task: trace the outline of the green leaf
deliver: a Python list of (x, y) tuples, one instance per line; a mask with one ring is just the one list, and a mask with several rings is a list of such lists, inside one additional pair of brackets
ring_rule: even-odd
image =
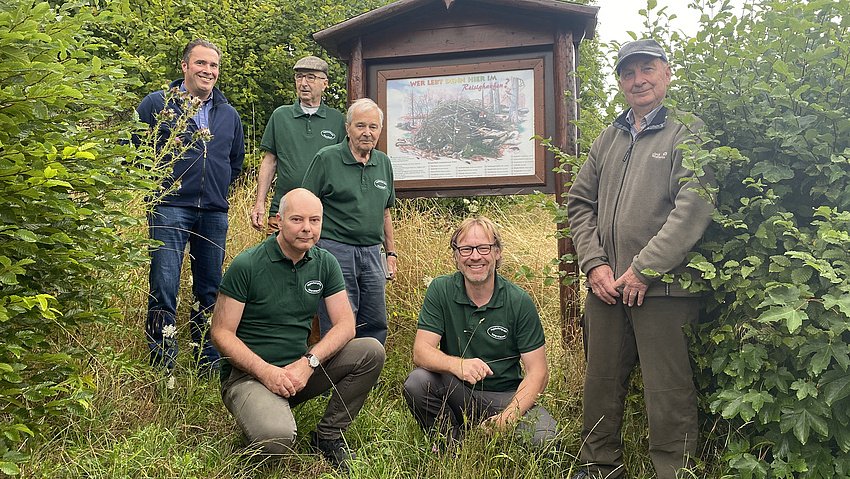
[(785, 321), (788, 331), (792, 333), (796, 332), (800, 327), (804, 321), (808, 319), (808, 315), (803, 311), (797, 309), (789, 305), (783, 306), (773, 306), (759, 316), (757, 321), (764, 323), (772, 323)]
[(30, 231), (24, 229), (20, 229), (16, 231), (15, 236), (19, 239), (27, 242), (34, 243), (38, 240), (38, 237)]
[(764, 161), (756, 164), (751, 171), (751, 175), (756, 176), (761, 175), (768, 181), (774, 183), (793, 178), (795, 173), (787, 166)]
[(850, 374), (842, 374), (836, 379), (825, 384), (823, 397), (826, 404), (830, 406), (843, 399), (850, 396)]
[(801, 444), (806, 444), (812, 430), (822, 436), (828, 435), (828, 428), (826, 420), (797, 403), (793, 410), (789, 410), (783, 413), (780, 425), (783, 432), (793, 430), (794, 435)]
[(0, 461), (0, 471), (7, 475), (12, 476), (17, 476), (21, 474), (21, 470), (20, 470), (19, 466), (13, 463), (4, 461)]
[(838, 296), (831, 294), (825, 294), (823, 297), (824, 303), (824, 307), (828, 309), (836, 308), (846, 316), (850, 317), (850, 293), (845, 293)]

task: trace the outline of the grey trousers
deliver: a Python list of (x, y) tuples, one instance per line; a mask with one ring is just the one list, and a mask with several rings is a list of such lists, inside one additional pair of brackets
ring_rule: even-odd
[(352, 340), (335, 355), (318, 367), (302, 390), (288, 399), (273, 393), (251, 375), (235, 368), (221, 386), (222, 399), (243, 433), (247, 446), (264, 454), (283, 454), (288, 453), (297, 436), (297, 426), (291, 408), (321, 394), (331, 388), (332, 393), (324, 414), (316, 428), (319, 439), (338, 439), (360, 411), (370, 390), (377, 380), (385, 360), (385, 351), (380, 342), (372, 338), (358, 338)]
[(691, 466), (688, 457), (696, 454), (698, 431), (696, 391), (689, 359), (688, 342), (682, 326), (698, 320), (698, 298), (646, 297), (642, 306), (629, 307), (622, 304), (608, 305), (589, 292), (586, 299), (584, 332), (587, 358), (583, 403), (582, 448), (579, 455), (591, 475), (614, 479), (625, 476), (621, 436), (625, 397), (627, 393), (630, 374), (640, 359), (649, 428), (649, 451), (658, 479), (674, 479), (681, 468)]
[[(442, 433), (457, 441), (461, 440), (463, 433), (462, 429), (479, 424), (485, 419), (501, 412), (511, 401), (516, 391), (512, 390), (500, 392), (473, 390), (453, 375), (447, 375), (431, 372), (422, 368), (416, 368), (408, 375), (403, 387), (403, 395), (409, 408), (424, 431)], [(536, 405), (527, 411), (516, 427), (517, 436), (530, 437), (531, 443), (536, 446), (546, 446), (557, 437), (557, 423), (543, 406)]]

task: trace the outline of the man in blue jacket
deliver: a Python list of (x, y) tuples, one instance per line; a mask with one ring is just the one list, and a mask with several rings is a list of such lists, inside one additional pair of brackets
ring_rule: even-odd
[[(188, 43), (184, 50), (181, 64), (185, 77), (170, 83), (171, 94), (167, 103), (164, 90), (149, 94), (137, 108), (138, 117), (155, 131), (157, 148), (161, 148), (170, 136), (177, 135), (177, 146), (186, 148), (179, 157), (170, 157), (172, 172), (163, 182), (161, 193), (148, 215), (150, 237), (163, 245), (151, 250), (150, 287), (146, 325), (146, 336), (149, 343), (151, 364), (172, 371), (177, 356), (176, 327), (177, 297), (184, 251), (188, 241), (192, 272), (194, 301), (191, 307), (190, 330), (199, 369), (204, 372), (218, 369), (219, 354), (211, 344), (208, 333), (209, 321), (221, 280), (228, 223), (228, 190), (241, 171), (245, 151), (243, 129), (239, 115), (215, 86), (219, 73), (221, 50), (211, 42), (198, 39)], [(185, 131), (175, 131), (176, 119), (182, 116), (190, 101), (198, 106), (197, 111), (189, 120)]]

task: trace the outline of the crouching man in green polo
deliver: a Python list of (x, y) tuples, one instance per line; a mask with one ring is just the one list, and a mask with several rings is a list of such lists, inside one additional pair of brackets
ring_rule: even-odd
[[(213, 343), (222, 354), (221, 391), (224, 404), (234, 417), (250, 450), (269, 455), (288, 453), (296, 437), (296, 424), (291, 408), (329, 390), (333, 393), (311, 439), (311, 446), (336, 466), (346, 470), (348, 461), (354, 458), (342, 436), (362, 407), (384, 364), (385, 354), (382, 344), (374, 338), (355, 338), (355, 321), (348, 299), (340, 266), (331, 254), (315, 245), (320, 237), (323, 211), (321, 201), (309, 191), (300, 188), (291, 191), (282, 198), (278, 214), (280, 230), (260, 244), (241, 253), (235, 258), (223, 278), (212, 321), (211, 334)], [(308, 351), (307, 340), (320, 298), (325, 299), (332, 326), (325, 336)]]
[(461, 441), (465, 429), (480, 425), (489, 432), (507, 429), (527, 434), (535, 446), (556, 447), (557, 423), (536, 401), (547, 385), (549, 376), (546, 357), (544, 332), (533, 300), (523, 289), (495, 273), (502, 253), (501, 237), (494, 223), (486, 217), (465, 219), (452, 236), (450, 244), (458, 272), (435, 278), (428, 287), (420, 314), (413, 349), (413, 360), (417, 366), (404, 382), (403, 395), (416, 420), (426, 432), (442, 434), (449, 443)]

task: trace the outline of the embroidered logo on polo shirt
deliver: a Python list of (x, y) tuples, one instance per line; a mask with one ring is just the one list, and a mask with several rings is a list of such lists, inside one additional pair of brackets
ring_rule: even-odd
[(337, 138), (335, 133), (329, 130), (322, 130), (320, 133), (323, 138), (330, 140), (334, 140)]
[(505, 340), (508, 335), (509, 331), (506, 327), (496, 325), (489, 328), (487, 330), (488, 335), (494, 339), (499, 340)]
[(378, 179), (374, 182), (375, 187), (382, 190), (386, 190), (388, 188), (386, 180)]
[(654, 152), (650, 155), (654, 158), (657, 159), (664, 159), (667, 157), (668, 153), (666, 151), (662, 153), (658, 152)]
[(323, 290), (323, 285), (321, 281), (317, 280), (311, 280), (305, 284), (305, 291), (309, 293), (314, 295), (321, 294)]

